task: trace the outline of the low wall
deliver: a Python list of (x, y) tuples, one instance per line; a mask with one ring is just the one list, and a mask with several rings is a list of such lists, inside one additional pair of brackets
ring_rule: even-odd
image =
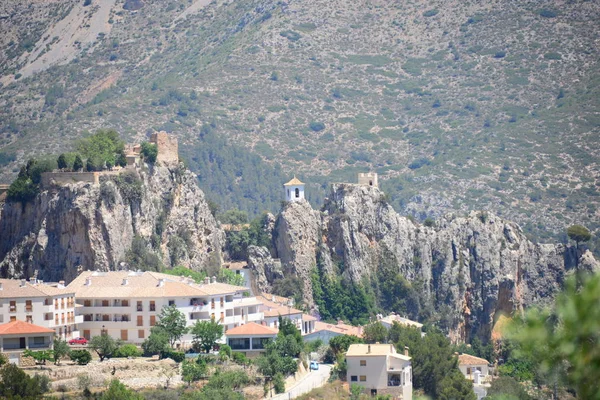
[(42, 173), (41, 183), (43, 188), (47, 188), (53, 185), (64, 185), (82, 182), (86, 183), (99, 184), (100, 178), (102, 176), (118, 175), (125, 170), (123, 169), (113, 171), (105, 171), (83, 172), (50, 172)]

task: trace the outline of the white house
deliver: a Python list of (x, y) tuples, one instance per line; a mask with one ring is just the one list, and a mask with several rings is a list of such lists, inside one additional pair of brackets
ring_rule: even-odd
[[(215, 278), (206, 278), (203, 284), (198, 284), (189, 278), (175, 276), (153, 272), (116, 271), (108, 272), (99, 272), (85, 271), (67, 286), (75, 292), (77, 303), (81, 306), (79, 312), (83, 317), (81, 328), (84, 337), (89, 338), (99, 335), (104, 331), (113, 337), (135, 343), (143, 342), (156, 322), (163, 307), (173, 305), (186, 316), (187, 326), (193, 326), (199, 320), (209, 320), (213, 318), (222, 324), (225, 330), (250, 322), (262, 320), (261, 303), (254, 297), (244, 297), (247, 288), (216, 282)], [(183, 345), (189, 344), (193, 338), (190, 333), (182, 338)]]
[(232, 262), (224, 263), (222, 267), (233, 271), (236, 275), (240, 275), (244, 280), (244, 286), (247, 288), (251, 288), (251, 282), (252, 280), (251, 271), (245, 261), (240, 262)]
[(75, 292), (64, 286), (63, 282), (50, 284), (32, 278), (32, 280), (0, 279), (0, 323), (6, 323), (19, 320), (51, 329), (60, 337), (66, 340), (79, 336), (79, 325), (84, 318), (75, 316)]
[(232, 350), (245, 353), (247, 357), (252, 357), (264, 351), (266, 344), (270, 341), (274, 340), (278, 334), (278, 330), (266, 326), (261, 324), (251, 322), (246, 324), (230, 329), (225, 332), (227, 343), (231, 348)]
[(293, 308), (293, 300), (288, 298), (266, 293), (263, 293), (256, 298), (262, 302), (261, 309), (264, 315), (264, 321), (267, 327), (278, 329), (279, 317), (287, 318), (293, 322), (303, 335), (312, 333), (315, 329), (316, 318), (304, 313), (300, 310)]
[(474, 356), (467, 354), (460, 354), (458, 357), (458, 365), (460, 370), (467, 379), (474, 381), (475, 379), (475, 372), (478, 371), (481, 379), (483, 379), (489, 375), (489, 362), (485, 359)]
[(304, 188), (305, 184), (299, 180), (294, 176), (294, 178), (288, 182), (284, 184), (286, 201), (290, 202), (291, 201), (298, 201), (304, 199)]
[(0, 352), (8, 356), (9, 362), (20, 365), (22, 353), (27, 349), (38, 350), (48, 350), (53, 348), (53, 338), (55, 334), (54, 330), (49, 328), (18, 320), (13, 320), (0, 326)]
[(393, 312), (389, 315), (385, 317), (378, 313), (377, 317), (378, 321), (384, 325), (388, 329), (392, 328), (394, 321), (401, 325), (409, 327), (413, 327), (418, 329), (422, 329), (423, 324), (409, 319), (396, 314)]
[(405, 349), (405, 355), (398, 354), (393, 344), (351, 344), (346, 354), (347, 370), (347, 380), (349, 384), (357, 384), (363, 387), (369, 395), (388, 394), (403, 400), (412, 400), (412, 374), (411, 359), (408, 355), (408, 349)]
[(313, 341), (318, 339), (322, 340), (324, 344), (328, 344), (331, 338), (343, 335), (351, 335), (359, 337), (362, 337), (363, 331), (362, 327), (358, 327), (346, 324), (342, 321), (338, 321), (337, 324), (333, 324), (317, 321), (314, 324), (314, 330), (311, 332), (304, 335), (304, 341)]

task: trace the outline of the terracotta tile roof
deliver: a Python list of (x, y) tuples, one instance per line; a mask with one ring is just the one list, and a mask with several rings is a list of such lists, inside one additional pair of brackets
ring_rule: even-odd
[(459, 354), (458, 359), (459, 365), (488, 365), (489, 363), (487, 360), (474, 356), (466, 354)]
[(284, 184), (284, 186), (291, 186), (300, 185), (304, 185), (304, 183), (297, 179), (295, 175), (290, 181)]
[[(119, 271), (101, 272), (85, 271), (69, 284), (68, 289), (75, 291), (76, 297), (83, 298), (129, 297), (134, 298), (171, 297), (204, 296), (232, 294), (249, 290), (244, 287), (220, 283), (198, 284), (188, 278), (153, 272), (141, 272)], [(90, 278), (91, 285), (86, 285), (86, 279)]]
[(302, 311), (288, 306), (290, 300), (284, 297), (277, 296), (264, 293), (262, 295), (255, 297), (262, 302), (264, 315), (266, 317), (271, 317), (288, 316), (293, 315), (302, 314)]
[(44, 297), (60, 295), (67, 295), (69, 294), (74, 295), (75, 291), (65, 288), (61, 288), (44, 283), (32, 283), (28, 281), (25, 281), (23, 286), (22, 280), (18, 279), (0, 279), (1, 288), (0, 291), (0, 298), (17, 298), (26, 297), (30, 298), (35, 297)]
[(279, 333), (277, 329), (272, 328), (252, 322), (250, 322), (228, 330), (225, 333), (226, 336), (235, 336), (258, 335), (264, 335), (273, 336)]
[(302, 314), (302, 320), (305, 321), (317, 321), (317, 318), (308, 314)]
[(4, 324), (0, 324), (0, 336), (7, 335), (20, 335), (25, 334), (48, 333), (54, 333), (54, 330), (18, 320), (17, 320)]
[(400, 325), (404, 325), (414, 327), (421, 329), (423, 325), (423, 324), (420, 323), (400, 316), (395, 314), (392, 314), (380, 319), (379, 321), (384, 322), (385, 322), (391, 325), (395, 322), (399, 323)]
[(357, 327), (345, 324), (342, 322), (338, 322), (336, 325), (318, 321), (315, 324), (315, 329), (312, 333), (324, 330), (347, 335), (353, 335), (358, 337), (362, 337), (362, 327)]

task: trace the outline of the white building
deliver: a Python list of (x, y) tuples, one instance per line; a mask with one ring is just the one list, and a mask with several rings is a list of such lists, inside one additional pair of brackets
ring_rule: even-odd
[(389, 394), (396, 398), (407, 400), (412, 400), (412, 368), (407, 348), (404, 355), (398, 354), (393, 344), (351, 344), (346, 354), (347, 370), (347, 380), (349, 384), (357, 384), (365, 388), (366, 392), (371, 395), (384, 394)]
[[(153, 272), (135, 272), (125, 271), (99, 272), (85, 271), (67, 286), (75, 292), (77, 303), (81, 306), (79, 313), (83, 315), (83, 322), (80, 327), (84, 337), (89, 338), (99, 335), (104, 331), (115, 338), (134, 343), (141, 343), (149, 336), (150, 330), (156, 323), (162, 307), (174, 305), (185, 315), (188, 327), (194, 325), (196, 321), (214, 319), (222, 324), (225, 330), (253, 321), (261, 321), (264, 317), (260, 310), (261, 302), (254, 297), (243, 297), (248, 288), (220, 283), (206, 278), (203, 284), (194, 283), (192, 279)], [(192, 336), (188, 334), (181, 339), (184, 345), (191, 343)]]
[(311, 315), (305, 314), (300, 310), (294, 308), (292, 299), (271, 294), (263, 293), (256, 298), (262, 302), (261, 309), (264, 315), (264, 319), (265, 325), (271, 328), (278, 329), (279, 317), (282, 317), (291, 320), (300, 331), (303, 336), (314, 332), (317, 319)]
[(242, 352), (248, 357), (252, 357), (257, 355), (264, 351), (267, 343), (274, 340), (278, 334), (278, 330), (270, 327), (252, 322), (227, 330), (225, 333), (227, 339), (227, 343), (231, 348), (232, 350)]
[(304, 199), (304, 188), (305, 184), (299, 180), (294, 176), (294, 178), (288, 182), (284, 184), (286, 199), (289, 202), (294, 201), (298, 201)]
[(49, 284), (33, 279), (29, 281), (12, 279), (0, 279), (0, 323), (6, 323), (19, 320), (53, 330), (56, 335), (66, 340), (79, 336), (79, 325), (84, 318), (75, 316), (75, 292), (64, 286), (62, 282), (57, 284)]
[(458, 357), (458, 365), (460, 370), (467, 379), (474, 381), (475, 379), (475, 372), (478, 371), (479, 373), (478, 375), (482, 380), (489, 376), (489, 362), (485, 359), (474, 356), (467, 354), (460, 354)]
[(363, 331), (363, 327), (349, 325), (340, 320), (335, 324), (318, 321), (315, 322), (313, 331), (304, 335), (304, 341), (313, 341), (319, 339), (325, 344), (328, 344), (333, 337), (344, 335), (350, 335), (360, 337), (362, 337)]
[(389, 330), (393, 325), (394, 322), (404, 326), (416, 328), (422, 330), (423, 324), (409, 319), (396, 314), (393, 311), (390, 315), (384, 317), (380, 314), (377, 315), (378, 322), (382, 323)]

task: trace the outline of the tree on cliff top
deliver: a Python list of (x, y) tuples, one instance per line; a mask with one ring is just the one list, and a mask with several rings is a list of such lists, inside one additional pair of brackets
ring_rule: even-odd
[(114, 130), (98, 130), (96, 133), (86, 138), (79, 141), (77, 148), (80, 154), (89, 160), (94, 160), (93, 164), (95, 165), (104, 164), (112, 161), (112, 165), (118, 157), (124, 153), (124, 142), (119, 137), (118, 133)]
[(591, 234), (588, 229), (581, 225), (573, 225), (567, 229), (567, 233), (568, 237), (576, 242), (577, 247), (578, 249), (581, 242), (588, 242), (591, 238)]

